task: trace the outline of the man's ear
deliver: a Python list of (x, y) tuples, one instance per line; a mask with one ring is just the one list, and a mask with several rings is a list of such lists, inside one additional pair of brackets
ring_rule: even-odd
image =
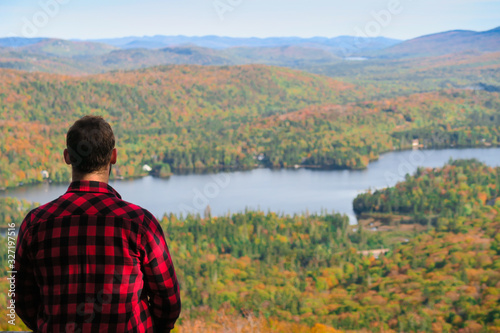
[(64, 159), (66, 163), (66, 164), (70, 165), (71, 163), (70, 157), (68, 149), (64, 149), (63, 156), (64, 154)]
[(115, 148), (113, 148), (110, 162), (112, 164), (116, 164), (117, 158), (117, 149)]

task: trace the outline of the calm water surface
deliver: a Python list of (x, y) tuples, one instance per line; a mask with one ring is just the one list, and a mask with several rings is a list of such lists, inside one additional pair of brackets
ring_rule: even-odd
[[(155, 216), (160, 217), (165, 213), (185, 214), (189, 212), (202, 214), (209, 205), (213, 216), (253, 209), (289, 214), (309, 212), (333, 211), (347, 214), (353, 224), (356, 220), (352, 207), (352, 201), (358, 194), (370, 189), (377, 189), (395, 185), (399, 181), (403, 180), (406, 173), (414, 173), (419, 166), (430, 167), (441, 167), (451, 158), (475, 158), (492, 166), (500, 166), (500, 148), (420, 150), (387, 153), (382, 155), (378, 161), (370, 163), (368, 169), (360, 171), (336, 170), (287, 169), (283, 170), (257, 169), (253, 170), (212, 174), (175, 175), (167, 179), (148, 177), (132, 180), (117, 180), (109, 183), (121, 194), (123, 199), (137, 204), (151, 211)], [(24, 187), (0, 192), (0, 196), (12, 196), (42, 203), (55, 199), (67, 190), (68, 184), (57, 185), (41, 184), (36, 186)]]

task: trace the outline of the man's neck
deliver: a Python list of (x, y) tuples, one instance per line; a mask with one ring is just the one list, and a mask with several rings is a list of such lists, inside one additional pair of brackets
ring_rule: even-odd
[(74, 172), (72, 174), (72, 181), (95, 181), (102, 182), (107, 184), (109, 181), (109, 174), (105, 173), (97, 173), (81, 174)]

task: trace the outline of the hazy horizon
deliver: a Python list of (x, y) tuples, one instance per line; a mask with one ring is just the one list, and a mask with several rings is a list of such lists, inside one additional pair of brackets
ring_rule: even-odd
[(214, 36), (240, 38), (299, 37), (299, 38), (353, 36), (381, 37), (404, 40), (430, 34), (453, 30), (487, 31), (500, 25), (500, 2), (488, 0), (481, 1), (463, 0), (456, 1), (448, 0), (433, 1), (427, 0), (414, 1), (408, 0), (364, 0), (354, 3), (320, 0), (311, 1), (297, 0), (276, 0), (271, 3), (260, 0), (213, 0), (209, 1), (195, 0), (179, 3), (162, 2), (157, 0), (147, 0), (140, 3), (132, 0), (111, 0), (105, 3), (94, 0), (79, 2), (68, 0), (30, 0), (20, 3), (13, 0), (6, 0), (0, 6), (0, 37), (39, 37), (86, 40), (163, 35), (168, 36)]
[[(82, 41), (105, 40), (111, 39), (132, 38), (143, 38), (166, 37), (174, 37), (197, 38), (213, 37), (224, 38), (243, 38), (241, 39), (250, 38), (260, 39), (281, 38), (298, 38), (302, 39), (325, 38), (330, 39), (344, 37), (357, 37), (353, 35), (323, 36), (319, 35), (307, 37), (303, 37), (295, 35), (277, 35), (264, 37), (252, 36), (240, 36), (218, 35), (207, 34), (205, 35), (190, 35), (180, 34), (174, 35), (154, 34), (152, 35), (128, 35), (112, 37), (86, 38), (77, 38), (73, 37), (69, 38), (54, 37), (48, 36), (31, 37), (15, 36), (0, 36), (0, 38), (37, 38), (58, 39), (76, 41)], [(492, 30), (500, 27), (500, 25), (484, 30), (457, 29), (442, 31), (438, 31), (431, 33), (414, 37), (414, 38), (451, 31), (472, 31), (479, 32)], [(380, 35), (373, 38), (384, 38), (403, 41), (409, 39), (400, 39)]]

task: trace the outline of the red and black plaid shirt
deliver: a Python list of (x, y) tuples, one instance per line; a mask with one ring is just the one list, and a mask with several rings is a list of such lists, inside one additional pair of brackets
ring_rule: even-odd
[(147, 210), (122, 200), (120, 195), (108, 184), (95, 181), (76, 181), (71, 183), (66, 193), (57, 199), (29, 212), (19, 230), (16, 252), (15, 308), (17, 313), (29, 328), (37, 332), (104, 332), (108, 333), (123, 332), (169, 332), (179, 316), (181, 304), (178, 283), (162, 229), (154, 216)]

